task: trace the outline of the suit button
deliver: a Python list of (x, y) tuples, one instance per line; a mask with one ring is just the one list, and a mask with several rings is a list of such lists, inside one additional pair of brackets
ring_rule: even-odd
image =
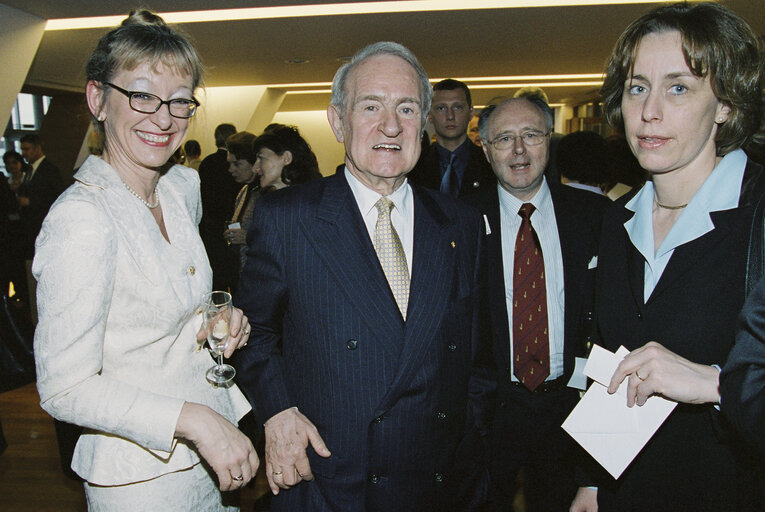
[(445, 412), (441, 411), (439, 411), (436, 416), (440, 420), (444, 420), (447, 418), (447, 414)]
[(642, 321), (643, 317), (642, 313), (638, 312), (637, 314), (637, 318)]
[(503, 408), (506, 407), (507, 403), (505, 401), (501, 401), (499, 404), (499, 407)]
[(369, 478), (369, 482), (373, 484), (375, 484), (379, 483), (380, 478), (379, 475), (375, 474), (372, 474)]
[(444, 475), (440, 473), (435, 473), (434, 478), (435, 481), (439, 483), (443, 482), (444, 480)]
[(473, 188), (479, 188), (480, 186), (480, 182), (476, 181), (474, 182), (473, 183)]
[(354, 339), (349, 339), (346, 344), (346, 348), (349, 350), (354, 350), (356, 349), (358, 345), (358, 341)]
[(383, 417), (381, 416), (377, 416), (373, 421), (374, 423), (378, 423), (378, 424), (382, 422), (383, 421)]
[(456, 344), (452, 343), (448, 345), (448, 350), (453, 352), (454, 351), (456, 350), (457, 346)]

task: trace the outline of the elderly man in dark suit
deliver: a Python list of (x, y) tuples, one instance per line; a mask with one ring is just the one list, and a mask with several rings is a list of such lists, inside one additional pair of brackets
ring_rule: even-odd
[(498, 185), (485, 190), (473, 199), (483, 212), (486, 225), (489, 280), (487, 284), (495, 366), (498, 370), (497, 408), (492, 429), (490, 511), (511, 511), (519, 471), (525, 467), (524, 489), (527, 511), (566, 511), (576, 491), (570, 454), (573, 444), (560, 426), (578, 399), (578, 391), (567, 387), (576, 355), (584, 355), (584, 332), (592, 305), (595, 266), (601, 220), (609, 201), (602, 196), (548, 182), (544, 174), (549, 158), (549, 138), (552, 131), (553, 117), (549, 106), (540, 98), (519, 98), (488, 106), (481, 114), (479, 125), (484, 151), (497, 177)]
[(436, 142), (425, 150), (409, 176), (412, 183), (446, 193), (455, 197), (464, 197), (494, 185), (496, 179), (480, 148), (469, 140), (467, 129), (473, 115), (472, 99), (469, 88), (462, 82), (452, 79), (447, 79), (439, 82), (433, 86), (433, 99), (429, 118), (435, 128)]
[(249, 252), (236, 301), (254, 325), (249, 346), (238, 355), (238, 379), (265, 425), (267, 474), (274, 496), (273, 511), (426, 511), (464, 510), (457, 493), (471, 466), (484, 416), (480, 399), (492, 386), (480, 364), (478, 326), (481, 223), (477, 212), (446, 195), (409, 185), (406, 178), (420, 154), (420, 138), (432, 95), (425, 72), (411, 52), (397, 43), (383, 42), (366, 47), (336, 73), (328, 116), (332, 129), (346, 151), (344, 171), (330, 177), (270, 194), (257, 203), (248, 242)]

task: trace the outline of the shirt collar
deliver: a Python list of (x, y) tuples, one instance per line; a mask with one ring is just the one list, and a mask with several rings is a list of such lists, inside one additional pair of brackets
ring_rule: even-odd
[[(738, 206), (747, 158), (745, 153), (739, 149), (728, 154), (721, 160), (690, 201), (665, 238), (655, 255), (658, 257), (689, 241), (693, 240), (714, 229), (714, 225), (710, 216), (711, 212), (729, 210)], [(624, 224), (634, 245), (649, 261), (653, 260), (653, 225), (652, 216), (654, 196), (654, 187), (652, 182), (648, 181), (635, 196), (624, 206), (636, 214)]]
[[(363, 216), (365, 216), (374, 209), (376, 213), (375, 205), (382, 195), (366, 186), (352, 174), (351, 174), (346, 166), (344, 173), (347, 181)], [(395, 208), (402, 212), (405, 203), (411, 201), (411, 189), (406, 178), (403, 183), (394, 192), (387, 196), (394, 204)]]
[(500, 206), (504, 213), (511, 216), (517, 215), (520, 208), (524, 203), (530, 203), (534, 205), (535, 210), (546, 213), (552, 207), (552, 203), (549, 186), (546, 181), (546, 177), (544, 177), (541, 186), (535, 195), (529, 200), (523, 201), (508, 192), (498, 183), (497, 187), (499, 195)]

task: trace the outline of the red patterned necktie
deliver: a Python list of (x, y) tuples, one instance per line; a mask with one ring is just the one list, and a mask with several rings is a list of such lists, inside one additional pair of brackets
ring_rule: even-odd
[(514, 264), (513, 285), (513, 364), (514, 374), (529, 390), (533, 391), (550, 375), (549, 344), (545, 274), (542, 250), (537, 235), (530, 222), (530, 217), (535, 208), (531, 203), (524, 203), (519, 210), (522, 221), (516, 238)]

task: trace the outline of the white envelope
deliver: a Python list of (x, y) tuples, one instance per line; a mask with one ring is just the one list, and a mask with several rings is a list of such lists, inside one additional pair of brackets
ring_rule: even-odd
[(619, 477), (649, 440), (675, 407), (677, 403), (657, 396), (650, 397), (643, 406), (626, 407), (627, 378), (613, 395), (607, 394), (607, 387), (614, 372), (620, 361), (629, 353), (623, 346), (614, 354), (595, 344), (585, 367), (585, 374), (595, 381), (565, 421), (562, 427), (615, 478)]

